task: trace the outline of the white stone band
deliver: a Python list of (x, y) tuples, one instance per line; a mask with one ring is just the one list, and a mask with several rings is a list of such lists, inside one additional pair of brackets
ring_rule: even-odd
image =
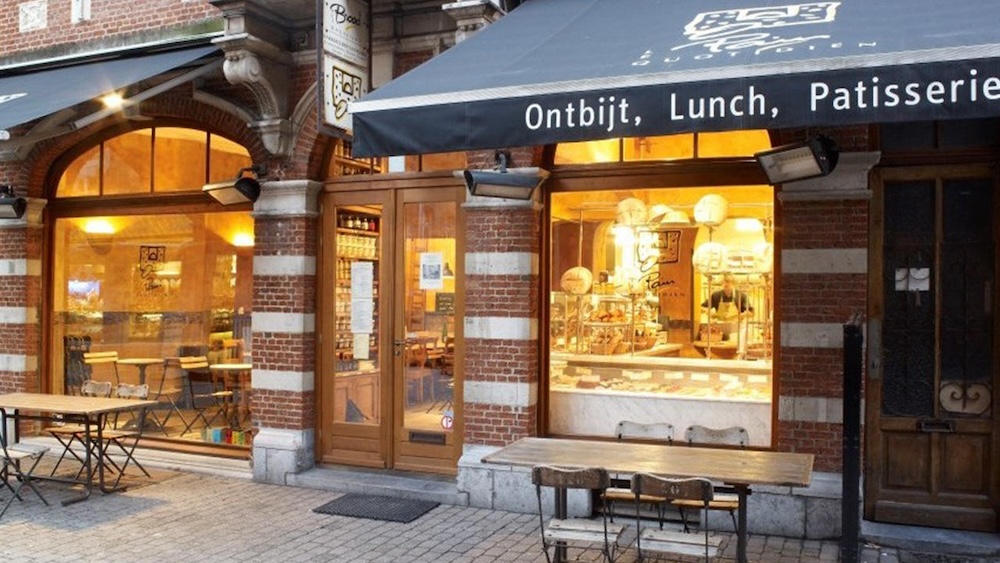
[(497, 382), (474, 381), (465, 381), (463, 389), (463, 400), (467, 403), (474, 403), (513, 407), (529, 407), (537, 404), (538, 396), (538, 387), (536, 383)]
[(779, 420), (784, 421), (809, 422), (843, 424), (843, 399), (835, 397), (806, 397), (780, 396), (779, 401)]
[(464, 321), (464, 337), (468, 339), (513, 340), (537, 340), (538, 336), (537, 319), (522, 317), (467, 317)]
[(483, 276), (494, 275), (536, 275), (539, 271), (538, 254), (510, 252), (511, 253), (467, 253), (465, 260), (465, 274), (470, 275), (479, 275)]
[(866, 274), (868, 270), (868, 256), (867, 249), (861, 248), (847, 248), (843, 249), (814, 249), (786, 250), (781, 253), (782, 274)]
[(254, 332), (306, 334), (315, 332), (315, 314), (308, 313), (252, 312), (252, 326)]
[(252, 389), (293, 392), (300, 393), (315, 390), (315, 372), (305, 372), (269, 370), (255, 369), (252, 373)]
[(843, 348), (843, 325), (831, 323), (781, 323), (781, 346), (793, 348)]
[(253, 260), (253, 274), (256, 276), (312, 276), (316, 275), (316, 258), (311, 256), (255, 256)]

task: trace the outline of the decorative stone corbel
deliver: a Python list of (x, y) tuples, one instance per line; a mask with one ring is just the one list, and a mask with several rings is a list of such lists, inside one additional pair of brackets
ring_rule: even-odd
[(444, 4), (441, 8), (456, 21), (457, 27), (455, 34), (455, 44), (460, 43), (474, 32), (499, 19), (503, 14), (490, 0), (461, 0), (461, 1)]
[[(247, 87), (253, 95), (258, 108), (257, 120), (249, 123), (250, 127), (258, 132), (266, 149), (275, 156), (288, 157), (294, 144), (292, 124), (289, 120), (289, 88), (294, 61), (290, 53), (274, 44), (248, 32), (255, 25), (264, 23), (255, 21), (242, 2), (235, 2), (222, 11), (226, 20), (226, 34), (213, 42), (225, 52), (224, 73), (230, 83)], [(215, 1), (216, 5), (229, 3)]]

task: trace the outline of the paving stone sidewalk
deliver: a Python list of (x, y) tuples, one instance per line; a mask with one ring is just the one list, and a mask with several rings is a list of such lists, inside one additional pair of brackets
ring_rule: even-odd
[[(50, 493), (52, 506), (45, 506), (31, 493), (26, 494), (24, 502), (15, 501), (0, 523), (0, 560), (7, 562), (33, 562), (126, 561), (138, 563), (187, 562), (255, 562), (450, 563), (543, 562), (535, 515), (441, 505), (409, 524), (404, 524), (317, 514), (311, 510), (339, 496), (337, 492), (259, 484), (247, 480), (189, 473), (178, 473), (123, 493), (106, 495), (98, 493), (85, 502), (62, 507), (56, 485), (46, 484), (43, 493)], [(751, 561), (763, 563), (794, 563), (838, 560), (838, 544), (832, 541), (807, 541), (765, 536), (751, 536), (749, 543)], [(863, 551), (863, 563), (899, 563), (897, 552), (869, 547)], [(723, 533), (724, 551), (717, 561), (735, 561), (735, 536)], [(634, 563), (635, 551), (629, 548), (618, 561)], [(589, 560), (599, 560), (599, 553), (593, 553)]]

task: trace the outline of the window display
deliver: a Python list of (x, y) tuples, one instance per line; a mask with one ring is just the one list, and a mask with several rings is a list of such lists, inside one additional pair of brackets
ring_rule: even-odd
[[(551, 408), (550, 431), (558, 434), (611, 435), (616, 419), (633, 419), (646, 408), (650, 418), (683, 427), (690, 424), (743, 426), (751, 430), (751, 442), (756, 445), (770, 444), (771, 358), (773, 332), (773, 189), (769, 186), (741, 186), (560, 193), (552, 194), (552, 257), (549, 329)], [(592, 405), (602, 416), (582, 407), (598, 395), (601, 403)]]

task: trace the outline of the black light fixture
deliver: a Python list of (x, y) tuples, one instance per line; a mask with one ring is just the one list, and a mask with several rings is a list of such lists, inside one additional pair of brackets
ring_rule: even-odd
[(771, 184), (778, 184), (791, 182), (828, 175), (834, 170), (838, 162), (839, 152), (834, 142), (827, 137), (820, 135), (802, 142), (784, 145), (756, 153), (755, 157), (767, 176)]
[(0, 184), (0, 218), (9, 219), (18, 219), (24, 216), (27, 206), (27, 202), (25, 198), (16, 196), (12, 186), (7, 184)]
[[(266, 170), (259, 166), (252, 166), (241, 169), (234, 180), (203, 185), (203, 192), (208, 194), (222, 204), (227, 205), (242, 203), (253, 203), (259, 198), (261, 186), (259, 180), (261, 175), (266, 174)], [(252, 177), (244, 175), (248, 172), (252, 173)]]
[(537, 167), (523, 168), (506, 168), (511, 159), (509, 152), (504, 151), (497, 151), (494, 156), (496, 163), (496, 168), (492, 170), (466, 170), (454, 173), (461, 176), (472, 195), (525, 200), (531, 199), (534, 190), (544, 182), (549, 175), (548, 171)]

